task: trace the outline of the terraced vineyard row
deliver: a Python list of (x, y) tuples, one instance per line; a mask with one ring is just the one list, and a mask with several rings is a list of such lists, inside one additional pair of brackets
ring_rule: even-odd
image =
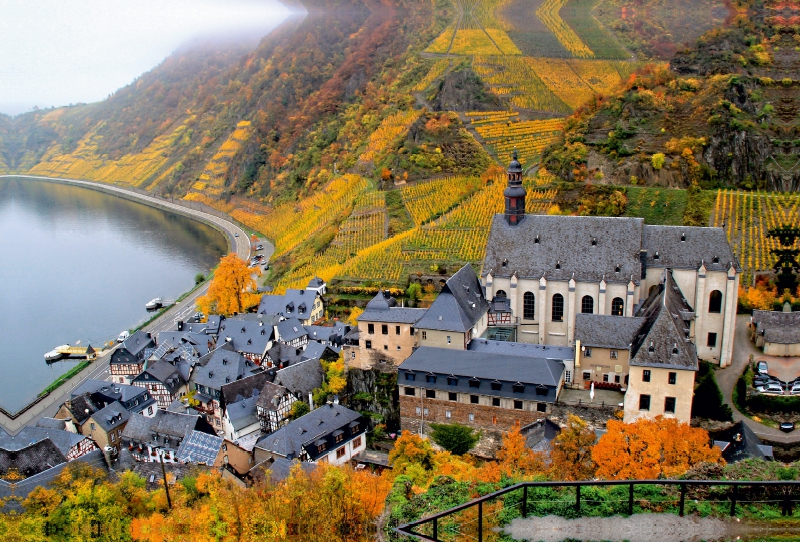
[[(506, 164), (510, 161), (512, 152), (516, 147), (520, 160), (523, 164), (532, 162), (541, 152), (545, 148), (556, 141), (560, 135), (563, 127), (563, 119), (536, 120), (512, 122), (502, 115), (486, 119), (473, 120), (472, 124), (489, 146), (493, 148), (499, 160)], [(482, 122), (476, 126), (477, 122)]]
[(417, 83), (411, 90), (415, 92), (420, 92), (426, 89), (450, 67), (450, 59), (439, 59), (432, 67), (426, 76)]
[(489, 87), (489, 91), (502, 98), (508, 98), (510, 104), (518, 108), (557, 112), (567, 114), (571, 113), (571, 108), (555, 95), (522, 57), (500, 56), (477, 56), (473, 58), (472, 68)]
[(592, 58), (595, 56), (594, 52), (583, 43), (580, 38), (560, 16), (559, 11), (566, 5), (569, 0), (545, 0), (537, 10), (536, 14), (548, 28), (556, 37), (561, 44), (574, 56), (578, 58)]
[(777, 260), (769, 251), (780, 248), (778, 239), (767, 237), (768, 230), (783, 226), (800, 227), (800, 195), (792, 193), (746, 192), (742, 191), (720, 190), (717, 195), (712, 222), (712, 226), (724, 228), (729, 241), (745, 273), (742, 283), (752, 280), (753, 273), (771, 269)]
[(220, 196), (224, 189), (228, 168), (232, 159), (242, 148), (252, 135), (253, 131), (250, 121), (241, 121), (225, 142), (221, 145), (210, 161), (206, 165), (198, 180), (191, 189), (214, 196)]
[(366, 150), (359, 156), (359, 160), (364, 161), (369, 161), (374, 160), (377, 155), (384, 151), (393, 140), (402, 134), (406, 132), (413, 122), (422, 114), (422, 110), (411, 110), (396, 113), (384, 119), (378, 127), (370, 136), (368, 140)]
[(438, 216), (447, 211), (459, 202), (468, 197), (480, 188), (481, 183), (480, 179), (473, 177), (456, 176), (404, 186), (401, 191), (403, 201), (414, 223), (418, 226)]

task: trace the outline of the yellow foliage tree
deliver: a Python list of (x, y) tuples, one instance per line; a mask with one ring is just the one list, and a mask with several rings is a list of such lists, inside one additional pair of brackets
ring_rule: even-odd
[(553, 443), (553, 449), (551, 453), (551, 477), (566, 480), (584, 480), (594, 478), (595, 464), (592, 457), (592, 451), (596, 437), (593, 430), (588, 427), (587, 422), (577, 416), (569, 414), (566, 428), (557, 436)]
[(654, 479), (662, 477), (671, 478), (683, 474), (697, 463), (706, 462), (725, 464), (719, 448), (711, 446), (708, 433), (703, 429), (691, 427), (674, 419), (659, 416), (654, 419), (642, 418), (633, 423), (625, 424), (614, 419), (607, 423), (608, 432), (602, 437), (592, 451), (592, 458), (597, 465), (597, 476), (606, 479)]
[(260, 296), (257, 292), (257, 285), (253, 275), (261, 275), (258, 267), (248, 268), (247, 264), (233, 252), (221, 259), (220, 264), (209, 286), (207, 294), (198, 298), (197, 303), (198, 309), (207, 314), (222, 314), (228, 316), (245, 311), (259, 302)]
[(502, 438), (502, 445), (497, 455), (500, 471), (507, 476), (511, 478), (517, 478), (544, 473), (546, 469), (543, 455), (533, 451), (527, 447), (525, 440), (520, 431), (520, 427), (515, 425)]

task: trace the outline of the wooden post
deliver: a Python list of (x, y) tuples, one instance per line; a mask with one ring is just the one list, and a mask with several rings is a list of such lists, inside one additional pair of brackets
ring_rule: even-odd
[(629, 494), (628, 509), (628, 513), (629, 515), (633, 515), (634, 496), (634, 485), (632, 482), (629, 486)]
[(438, 517), (433, 518), (433, 541), (438, 542)]
[(523, 492), (522, 513), (522, 517), (525, 518), (527, 517), (527, 505), (528, 491), (528, 487), (526, 484), (523, 488)]
[(581, 498), (581, 485), (576, 485), (576, 502), (575, 507), (577, 515), (580, 516), (581, 512), (580, 502)]
[(157, 453), (160, 460), (161, 467), (166, 496), (167, 501), (169, 510), (171, 508), (171, 502), (168, 485), (163, 459), (163, 454), (164, 452), (163, 449), (158, 452)]
[(682, 517), (684, 516), (685, 497), (686, 489), (686, 485), (687, 484), (683, 483), (680, 486), (680, 491), (679, 512), (679, 516)]

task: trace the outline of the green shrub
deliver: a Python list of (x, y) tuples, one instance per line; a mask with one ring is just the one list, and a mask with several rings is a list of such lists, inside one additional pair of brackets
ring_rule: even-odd
[(457, 423), (451, 424), (433, 424), (429, 424), (433, 430), (431, 436), (432, 440), (445, 449), (456, 455), (462, 455), (466, 453), (478, 442), (480, 435), (474, 432), (471, 428)]
[(700, 361), (700, 369), (697, 376), (697, 379), (692, 407), (692, 417), (697, 417), (723, 421), (733, 421), (732, 412), (730, 408), (725, 402), (720, 390), (710, 363), (706, 361)]

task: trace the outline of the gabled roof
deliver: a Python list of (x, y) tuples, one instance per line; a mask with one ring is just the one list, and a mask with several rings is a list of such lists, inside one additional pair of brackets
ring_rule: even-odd
[(265, 384), (272, 381), (274, 377), (269, 371), (264, 371), (241, 379), (232, 383), (224, 385), (220, 388), (221, 396), (220, 402), (225, 409), (228, 405), (235, 402), (258, 395)]
[(267, 357), (276, 365), (281, 365), (285, 366), (302, 361), (303, 350), (283, 343), (275, 343), (267, 352)]
[(296, 318), (287, 318), (287, 319), (277, 324), (276, 329), (279, 340), (283, 342), (289, 342), (293, 340), (307, 336), (307, 332), (301, 322)]
[(123, 425), (128, 421), (131, 415), (120, 403), (115, 401), (92, 415), (91, 417), (106, 433)]
[(261, 390), (255, 405), (258, 407), (268, 411), (276, 411), (279, 406), (283, 397), (290, 392), (283, 386), (269, 382), (265, 382)]
[(641, 329), (646, 322), (644, 317), (628, 317), (578, 313), (575, 319), (575, 339), (581, 341), (581, 346), (617, 349), (628, 349), (634, 342)]
[(65, 401), (64, 406), (70, 413), (77, 423), (81, 425), (89, 418), (91, 414), (99, 410), (102, 406), (93, 401), (89, 392), (85, 392), (77, 397), (73, 396), (70, 400)]
[(344, 336), (350, 331), (350, 326), (345, 324), (342, 322), (337, 322), (332, 326), (323, 326), (309, 325), (304, 327), (310, 341), (331, 342), (335, 344), (341, 344)]
[(653, 291), (637, 312), (637, 316), (645, 317), (646, 321), (636, 338), (632, 347), (630, 365), (691, 370), (698, 370), (698, 361), (695, 347), (690, 340), (690, 323), (689, 319), (693, 318), (693, 311), (673, 279), (671, 270), (666, 270), (657, 289)]
[(67, 462), (66, 457), (50, 439), (46, 438), (14, 450), (0, 448), (0, 475), (6, 475), (12, 468), (27, 478), (35, 475)]
[(238, 380), (251, 375), (255, 366), (238, 352), (234, 352), (227, 348), (217, 348), (210, 355), (205, 365), (201, 367), (196, 367), (191, 379), (194, 383), (218, 390), (224, 385)]
[(348, 426), (354, 422), (359, 423), (361, 430), (366, 429), (366, 422), (359, 413), (337, 404), (328, 404), (312, 411), (298, 419), (291, 422), (263, 438), (257, 443), (256, 447), (275, 453), (284, 457), (299, 458), (304, 450), (308, 453), (312, 460), (331, 451), (329, 446), (321, 455), (312, 444), (330, 435), (335, 431)]
[(62, 419), (52, 418), (46, 417), (42, 417), (36, 422), (36, 426), (41, 428), (52, 429), (65, 430), (66, 426), (66, 420)]
[(451, 331), (465, 333), (471, 329), (489, 309), (489, 304), (485, 299), (479, 279), (470, 265), (466, 265), (448, 279), (441, 292), (422, 318), (416, 324), (417, 329)]
[(143, 395), (147, 391), (137, 386), (115, 383), (103, 380), (97, 380), (91, 379), (84, 382), (71, 392), (71, 397), (74, 398), (87, 392), (91, 393), (94, 396), (105, 398), (106, 402), (110, 402), (116, 400), (125, 403)]
[(137, 382), (159, 382), (165, 386), (170, 394), (175, 394), (179, 388), (186, 384), (186, 380), (183, 374), (178, 367), (167, 361), (162, 359), (155, 362), (132, 381)]
[(772, 446), (765, 446), (753, 431), (743, 422), (740, 421), (734, 424), (729, 428), (723, 431), (713, 432), (714, 443), (722, 449), (722, 457), (729, 463), (733, 463), (747, 459), (753, 458), (765, 460), (773, 460)]
[(311, 341), (306, 345), (304, 350), (300, 353), (300, 360), (303, 361), (311, 359), (319, 360), (325, 357), (337, 356), (341, 349), (341, 347), (337, 346), (326, 345), (318, 342)]
[[(732, 266), (739, 272), (743, 271), (729, 244), (723, 228), (675, 226), (644, 225), (642, 245), (647, 251), (647, 267), (659, 267), (699, 269), (702, 263), (708, 271), (726, 271)], [(658, 252), (658, 259), (654, 258)]]
[(754, 310), (751, 321), (756, 327), (756, 333), (764, 337), (765, 342), (780, 344), (795, 344), (800, 343), (800, 312), (765, 311), (761, 310)]
[(238, 431), (245, 428), (259, 423), (257, 415), (257, 402), (259, 397), (257, 389), (256, 393), (253, 397), (246, 398), (234, 403), (227, 403), (225, 414), (234, 430)]
[(263, 295), (257, 312), (260, 314), (276, 314), (281, 315), (287, 318), (294, 317), (302, 319), (306, 319), (310, 318), (314, 301), (318, 295), (316, 291), (312, 290), (287, 289), (285, 295), (271, 295), (267, 294)]
[(0, 449), (8, 451), (16, 451), (24, 449), (26, 447), (44, 440), (48, 440), (52, 442), (61, 453), (66, 457), (71, 449), (87, 439), (85, 436), (64, 430), (43, 428), (34, 426), (25, 426), (17, 435), (11, 436), (4, 431), (0, 433)]
[(642, 233), (644, 222), (641, 218), (616, 217), (527, 215), (525, 220), (514, 226), (508, 225), (502, 215), (495, 215), (487, 243), (482, 276), (491, 272), (494, 277), (510, 277), (515, 273), (519, 278), (538, 279), (544, 276), (548, 280), (569, 280), (598, 282), (603, 279), (609, 282), (639, 282), (641, 275), (640, 251), (642, 247)]
[(321, 386), (324, 373), (321, 365), (318, 360), (309, 360), (293, 364), (277, 371), (275, 376), (274, 383), (285, 387), (297, 397), (307, 397), (308, 393)]
[(183, 439), (189, 432), (196, 430), (212, 434), (213, 430), (199, 415), (183, 414), (162, 410), (158, 410), (153, 418), (142, 416), (134, 416), (130, 417), (121, 436), (127, 440), (134, 440), (140, 442), (150, 442), (154, 433), (162, 436), (166, 435), (173, 439)]
[(138, 330), (122, 343), (121, 348), (125, 349), (134, 356), (140, 356), (146, 348), (152, 347), (154, 346), (154, 342), (149, 333), (139, 330)]
[(359, 322), (403, 323), (414, 325), (425, 315), (426, 309), (397, 307), (396, 300), (385, 292), (382, 289), (367, 305), (363, 313), (358, 318)]
[(570, 347), (527, 343), (507, 341), (499, 341), (482, 338), (475, 338), (470, 341), (467, 349), (471, 351), (521, 356), (525, 356), (539, 359), (574, 360), (574, 349)]
[(235, 351), (263, 356), (273, 336), (273, 327), (263, 321), (249, 320), (227, 319), (220, 327), (219, 335), (217, 341), (219, 345), (227, 342), (232, 345)]
[(222, 437), (217, 436), (198, 431), (191, 430), (181, 443), (176, 453), (177, 459), (181, 462), (186, 463), (205, 464), (211, 466), (214, 464), (220, 449), (224, 441)]

